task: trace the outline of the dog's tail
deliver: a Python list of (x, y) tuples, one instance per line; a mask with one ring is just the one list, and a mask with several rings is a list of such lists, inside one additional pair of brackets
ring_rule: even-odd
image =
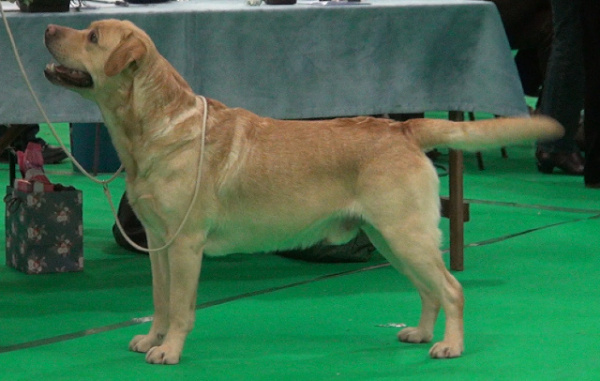
[(564, 135), (564, 129), (558, 122), (551, 118), (542, 116), (535, 116), (530, 118), (497, 118), (474, 121), (456, 122), (439, 119), (432, 120), (414, 119), (409, 121), (410, 128), (422, 148), (426, 150), (437, 147), (445, 147), (470, 151), (503, 146), (521, 142), (540, 140), (554, 140)]

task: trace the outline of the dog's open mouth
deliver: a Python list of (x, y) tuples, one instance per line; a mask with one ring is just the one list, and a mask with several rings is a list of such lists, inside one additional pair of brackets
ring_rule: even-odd
[(47, 79), (51, 82), (57, 85), (80, 88), (89, 88), (93, 87), (93, 81), (91, 75), (84, 71), (69, 68), (62, 65), (58, 65), (50, 62), (45, 68), (44, 73)]

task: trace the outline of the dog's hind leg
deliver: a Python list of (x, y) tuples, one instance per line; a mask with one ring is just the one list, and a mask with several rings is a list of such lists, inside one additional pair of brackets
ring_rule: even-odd
[[(160, 345), (163, 341), (169, 326), (168, 316), (169, 292), (169, 266), (167, 253), (166, 249), (159, 252), (154, 251), (149, 254), (151, 264), (154, 311), (152, 323), (149, 333), (145, 335), (137, 335), (130, 342), (129, 347), (131, 351), (146, 353), (153, 347)], [(159, 241), (155, 240), (151, 233), (147, 231), (148, 242), (150, 247), (159, 247), (163, 245)]]
[(437, 226), (418, 226), (425, 220), (416, 213), (402, 222), (402, 226), (396, 226), (392, 224), (382, 224), (383, 228), (378, 229), (369, 224), (363, 228), (373, 244), (389, 261), (395, 268), (407, 275), (418, 290), (422, 301), (422, 315), (418, 326), (406, 328), (399, 332), (398, 337), (401, 341), (414, 343), (427, 342), (431, 341), (435, 324), (440, 308), (444, 308), (446, 316), (446, 323), (444, 340), (435, 344), (430, 351), (430, 356), (434, 358), (448, 358), (460, 356), (464, 349), (463, 338), (463, 295), (461, 286), (445, 267), (438, 247), (440, 238), (430, 236), (432, 231), (439, 236)]

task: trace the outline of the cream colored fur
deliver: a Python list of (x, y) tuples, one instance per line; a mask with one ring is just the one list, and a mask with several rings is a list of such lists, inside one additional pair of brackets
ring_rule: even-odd
[(134, 337), (130, 344), (131, 351), (145, 352), (149, 363), (175, 364), (179, 362), (186, 337), (194, 325), (196, 294), (203, 254), (249, 253), (310, 246), (324, 239), (337, 243), (348, 241), (362, 228), (381, 253), (414, 283), (422, 299), (422, 316), (418, 325), (401, 331), (398, 336), (401, 341), (416, 343), (432, 341), (434, 326), (440, 307), (446, 311), (445, 337), (431, 348), (430, 355), (435, 358), (457, 357), (463, 352), (463, 293), (460, 285), (446, 269), (440, 253), (438, 178), (423, 149), (441, 146), (470, 149), (561, 135), (561, 126), (549, 119), (501, 119), (461, 123), (423, 119), (401, 122), (369, 117), (343, 118), (325, 121), (284, 121), (261, 117), (240, 108), (231, 108), (209, 98), (205, 151), (201, 152), (200, 134), (203, 106), (186, 82), (158, 52), (148, 35), (128, 21), (104, 20), (92, 23), (89, 28), (82, 31), (51, 25), (46, 32), (46, 45), (59, 64), (91, 74), (93, 87), (81, 88), (60, 82), (56, 67), (49, 67), (46, 74), (52, 82), (68, 87), (97, 103), (127, 172), (127, 191), (132, 205), (147, 231), (150, 247), (159, 247), (167, 241), (178, 227), (190, 203), (200, 155), (205, 155), (200, 193), (188, 223), (169, 249), (150, 254), (153, 279), (154, 319), (148, 334)]

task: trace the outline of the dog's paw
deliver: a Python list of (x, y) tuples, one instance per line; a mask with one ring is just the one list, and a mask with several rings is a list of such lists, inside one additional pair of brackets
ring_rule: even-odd
[(130, 341), (129, 345), (129, 349), (134, 352), (147, 353), (151, 348), (162, 344), (162, 338), (154, 335), (137, 335)]
[(175, 350), (165, 345), (153, 347), (147, 352), (146, 357), (146, 362), (152, 364), (160, 364), (171, 365), (178, 364), (180, 360), (181, 352), (180, 350)]
[(443, 359), (459, 357), (463, 353), (464, 347), (461, 343), (453, 343), (445, 341), (435, 343), (430, 350), (429, 354), (431, 358)]
[(422, 329), (418, 327), (408, 327), (398, 332), (398, 339), (403, 342), (412, 343), (423, 343), (430, 342), (433, 337), (433, 333), (426, 332)]

